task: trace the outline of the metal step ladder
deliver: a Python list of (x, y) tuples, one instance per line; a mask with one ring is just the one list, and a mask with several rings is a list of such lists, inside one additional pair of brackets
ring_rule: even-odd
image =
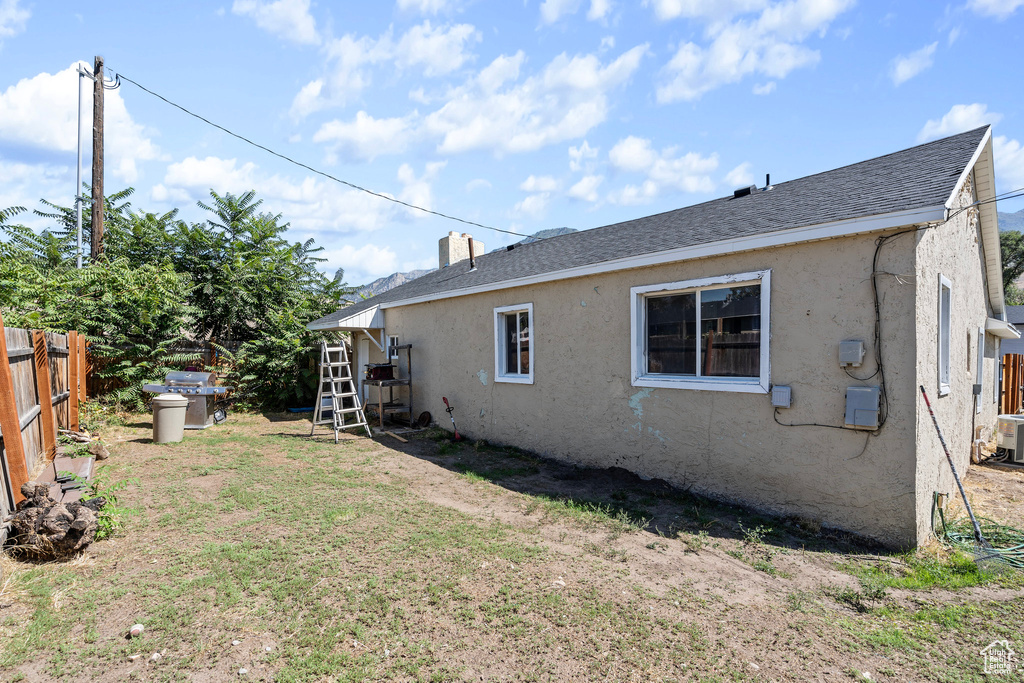
[[(339, 442), (339, 433), (346, 429), (362, 427), (366, 430), (367, 436), (372, 437), (355, 385), (346, 345), (343, 341), (337, 346), (329, 346), (322, 340), (321, 345), (320, 374), (319, 387), (310, 435), (312, 436), (317, 426), (331, 424), (334, 431), (335, 443)], [(331, 410), (331, 418), (324, 418), (325, 410)], [(346, 406), (346, 399), (350, 399), (350, 405)]]

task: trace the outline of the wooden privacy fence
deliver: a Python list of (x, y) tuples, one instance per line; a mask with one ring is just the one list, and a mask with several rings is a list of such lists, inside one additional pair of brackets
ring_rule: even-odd
[(1001, 396), (1000, 407), (1000, 414), (1018, 414), (1022, 412), (1022, 388), (1024, 388), (1024, 355), (1018, 354), (1005, 354), (1002, 360)]
[(79, 403), (85, 400), (87, 371), (85, 338), (74, 331), (65, 334), (5, 327), (0, 313), (0, 451), (2, 455), (2, 490), (0, 494), (0, 511), (5, 517), (22, 498), (19, 488), (55, 456), (58, 429), (79, 430)]

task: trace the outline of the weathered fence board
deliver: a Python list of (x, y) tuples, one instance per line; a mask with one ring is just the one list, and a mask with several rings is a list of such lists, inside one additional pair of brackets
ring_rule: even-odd
[(82, 392), (76, 371), (84, 369), (85, 361), (81, 352), (85, 339), (75, 333), (69, 335), (4, 327), (0, 315), (0, 448), (3, 480), (0, 495), (0, 512), (6, 515), (21, 498), (20, 487), (43, 468), (56, 454), (56, 438), (58, 429), (77, 429), (77, 411)]
[(1018, 354), (1007, 354), (1003, 356), (1002, 367), (1001, 397), (1000, 410), (1001, 414), (1020, 414), (1022, 406), (1022, 388), (1024, 388), (1024, 355)]

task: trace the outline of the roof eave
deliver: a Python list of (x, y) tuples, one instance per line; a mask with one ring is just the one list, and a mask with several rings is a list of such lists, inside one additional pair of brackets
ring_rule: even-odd
[(956, 210), (955, 202), (965, 182), (973, 169), (975, 177), (975, 191), (977, 198), (986, 269), (988, 297), (993, 314), (1002, 317), (1005, 313), (1005, 298), (1003, 286), (1000, 242), (997, 216), (992, 137), (990, 126), (983, 136), (974, 154), (962, 173), (957, 183), (945, 204), (947, 218), (952, 210)]
[(306, 329), (313, 331), (358, 331), (366, 329), (384, 329), (384, 313), (379, 305), (371, 307), (337, 320), (327, 321), (318, 320), (307, 324)]
[(945, 218), (946, 207), (939, 205), (843, 220), (732, 239), (627, 257), (529, 276), (380, 303), (379, 308), (386, 309), (554, 281), (625, 270), (793, 244), (857, 235), (901, 227), (941, 221)]

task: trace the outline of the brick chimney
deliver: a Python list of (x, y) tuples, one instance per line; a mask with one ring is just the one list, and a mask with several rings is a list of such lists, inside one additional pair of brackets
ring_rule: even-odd
[[(449, 265), (470, 259), (469, 245), (471, 234), (453, 231), (439, 240), (439, 268), (443, 268)], [(484, 253), (485, 246), (483, 242), (473, 239), (473, 256), (478, 257)]]

